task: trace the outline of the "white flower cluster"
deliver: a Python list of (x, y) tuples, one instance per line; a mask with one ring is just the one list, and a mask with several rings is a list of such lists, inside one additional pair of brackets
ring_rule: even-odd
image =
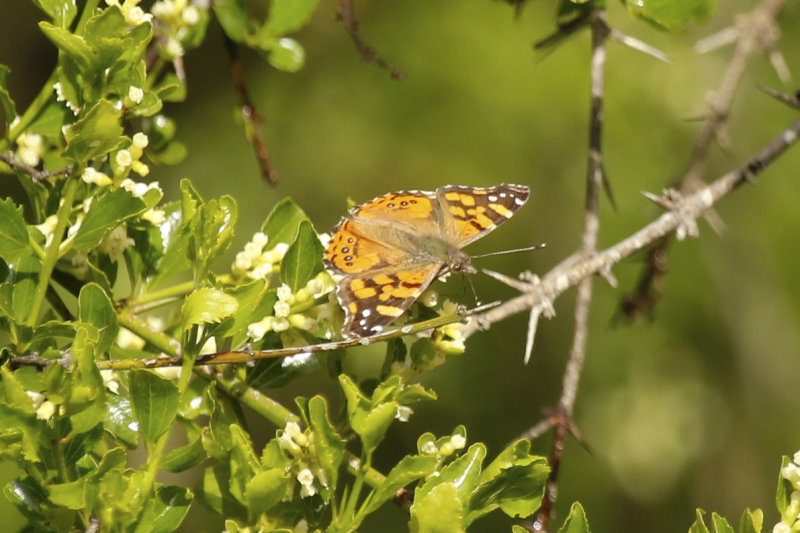
[[(437, 351), (447, 355), (455, 355), (464, 353), (465, 349), (463, 334), (461, 329), (462, 325), (459, 321), (439, 328), (434, 336), (434, 345)], [(441, 316), (452, 315), (458, 313), (458, 305), (447, 299), (437, 313)]]
[(102, 253), (107, 254), (112, 261), (117, 261), (124, 251), (135, 244), (134, 240), (127, 235), (127, 231), (124, 224), (118, 226), (106, 235), (96, 248)]
[(773, 527), (772, 533), (797, 533), (800, 529), (800, 450), (793, 455), (793, 460), (781, 469), (781, 477), (789, 481), (793, 489), (790, 496), (790, 502), (783, 513), (780, 522)]
[(140, 161), (144, 151), (149, 143), (148, 136), (140, 131), (133, 136), (131, 145), (127, 148), (118, 150), (114, 155), (112, 166), (115, 178), (126, 176), (132, 170), (141, 176), (146, 177), (149, 173), (149, 167), (144, 163)]
[(234, 275), (238, 277), (247, 277), (251, 279), (266, 279), (273, 271), (277, 270), (277, 266), (283, 258), (289, 247), (288, 243), (278, 243), (271, 249), (265, 249), (268, 242), (268, 236), (261, 232), (257, 232), (253, 236), (250, 242), (247, 243), (242, 251), (237, 253), (233, 264), (231, 268)]
[(431, 440), (424, 443), (421, 447), (420, 451), (425, 454), (430, 455), (436, 455), (441, 458), (447, 458), (458, 450), (463, 449), (466, 445), (466, 440), (465, 436), (458, 434), (453, 434), (447, 442), (444, 443), (438, 448), (435, 441)]
[(201, 21), (201, 13), (198, 7), (189, 3), (188, 0), (160, 0), (152, 6), (152, 14), (162, 23), (157, 26), (158, 36), (164, 42), (163, 49), (171, 60), (183, 56), (185, 52), (183, 43), (189, 33), (190, 28)]
[(146, 13), (138, 5), (141, 0), (125, 0), (121, 5), (119, 0), (105, 0), (109, 7), (114, 6), (119, 7), (127, 23), (132, 26), (137, 26), (143, 23), (152, 21), (153, 15)]
[[(261, 340), (269, 331), (282, 332), (288, 330), (290, 326), (313, 333), (317, 333), (323, 328), (327, 339), (332, 336), (332, 325), (334, 321), (334, 314), (338, 306), (331, 298), (319, 305), (312, 305), (316, 300), (326, 294), (332, 294), (336, 284), (324, 270), (309, 281), (306, 286), (293, 293), (288, 285), (283, 284), (276, 289), (278, 300), (273, 307), (273, 315), (268, 316), (248, 326), (248, 336), (253, 340)], [(303, 312), (292, 312), (293, 307), (302, 308)]]
[(16, 158), (23, 163), (31, 167), (37, 167), (44, 152), (44, 144), (42, 136), (36, 133), (24, 132), (17, 137), (16, 142), (18, 146), (16, 153)]
[[(318, 463), (313, 434), (310, 429), (302, 430), (296, 422), (288, 422), (283, 431), (279, 431), (278, 442), (280, 448), (288, 453), (292, 460), (291, 469), (300, 485), (300, 497), (305, 498), (318, 493), (320, 487), (328, 488), (328, 481), (323, 470)], [(285, 499), (291, 500), (294, 493), (294, 485), (290, 484)]]

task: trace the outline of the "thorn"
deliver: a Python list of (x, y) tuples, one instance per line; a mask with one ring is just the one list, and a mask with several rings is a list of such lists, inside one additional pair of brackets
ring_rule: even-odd
[(791, 95), (783, 93), (772, 88), (761, 84), (756, 84), (757, 88), (781, 102), (792, 107), (796, 109), (800, 109), (800, 95)]
[(663, 196), (658, 195), (651, 193), (647, 191), (641, 191), (641, 194), (646, 198), (660, 207), (666, 210), (673, 210), (675, 206), (673, 202)]
[(646, 43), (645, 42), (631, 36), (626, 35), (614, 29), (612, 29), (610, 33), (610, 38), (632, 49), (650, 56), (663, 62), (670, 63), (670, 59), (665, 53)]
[(718, 49), (736, 42), (739, 36), (738, 28), (731, 26), (702, 39), (696, 42), (694, 48), (697, 53), (702, 54)]
[(790, 86), (792, 83), (792, 76), (787, 64), (782, 54), (777, 48), (773, 46), (767, 52), (768, 59), (779, 77), (785, 86)]
[(518, 280), (497, 272), (487, 269), (481, 269), (483, 273), (521, 292), (525, 292), (530, 290), (530, 285), (527, 283)]
[(538, 306), (532, 306), (528, 326), (524, 359), (524, 364), (527, 365), (530, 361), (532, 353), (535, 335), (537, 328), (539, 318), (541, 314), (541, 308)]

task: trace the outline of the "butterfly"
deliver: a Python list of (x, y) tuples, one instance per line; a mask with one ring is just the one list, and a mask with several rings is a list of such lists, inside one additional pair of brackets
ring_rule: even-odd
[(501, 184), (494, 187), (442, 186), (433, 191), (403, 191), (385, 194), (360, 205), (352, 207), (333, 230), (333, 235), (324, 255), (324, 263), (329, 272), (340, 277), (336, 296), (346, 313), (341, 333), (346, 338), (366, 337), (380, 332), (405, 312), (435, 279), (450, 271), (474, 273), (469, 257), (461, 249), (492, 231), (519, 210), (529, 197), (529, 188), (523, 185)]

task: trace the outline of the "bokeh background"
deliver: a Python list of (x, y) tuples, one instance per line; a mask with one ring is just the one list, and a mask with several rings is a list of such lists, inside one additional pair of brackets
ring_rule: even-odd
[[(295, 36), (307, 50), (306, 66), (297, 74), (278, 73), (252, 52), (242, 56), (251, 96), (265, 119), (261, 129), (281, 178), (277, 188), (265, 186), (237, 115), (237, 99), (219, 27), (212, 23), (204, 46), (187, 55), (188, 101), (164, 109), (176, 122), (190, 155), (177, 167), (152, 167), (150, 179), (159, 181), (171, 200), (177, 197), (179, 178), (190, 178), (206, 198), (230, 193), (239, 204), (236, 241), (218, 270), (224, 271), (277, 201), (290, 195), (324, 232), (344, 213), (348, 197), (360, 202), (390, 190), (434, 187), (450, 183), (485, 186), (505, 181), (531, 185), (531, 201), (506, 226), (469, 249), (473, 254), (547, 241), (545, 250), (481, 260), (479, 265), (513, 275), (526, 269), (542, 274), (578, 247), (583, 204), (589, 95), (589, 34), (580, 33), (549, 53), (534, 52), (531, 44), (554, 30), (555, 1), (530, 1), (519, 15), (502, 1), (435, 1), (355, 3), (363, 38), (409, 77), (400, 83), (378, 68), (364, 63), (336, 18), (337, 2), (322, 2), (310, 25)], [(751, 185), (741, 188), (718, 206), (726, 231), (717, 235), (701, 221), (701, 238), (671, 246), (665, 292), (652, 321), (642, 317), (630, 324), (613, 322), (622, 294), (631, 290), (642, 267), (643, 257), (630, 258), (615, 268), (618, 290), (598, 278), (592, 308), (586, 365), (576, 406), (576, 421), (592, 451), (570, 440), (562, 466), (557, 511), (562, 520), (572, 500), (582, 501), (594, 532), (686, 532), (699, 506), (737, 520), (744, 508), (764, 508), (767, 531), (779, 519), (773, 503), (780, 456), (800, 450), (800, 148), (794, 147)], [(604, 144), (607, 169), (619, 209), (601, 206), (601, 248), (617, 242), (660, 214), (639, 192), (657, 192), (684, 173), (709, 91), (717, 86), (733, 50), (729, 47), (700, 57), (691, 48), (697, 40), (733, 23), (735, 15), (756, 2), (722, 1), (710, 22), (671, 36), (630, 18), (618, 2), (609, 3), (610, 24), (667, 52), (672, 62), (663, 63), (611, 42), (608, 47)], [(447, 434), (458, 424), (466, 424), (469, 442), (486, 441), (491, 456), (541, 418), (544, 409), (556, 403), (572, 336), (573, 290), (556, 301), (556, 318), (541, 323), (531, 364), (522, 363), (527, 317), (518, 316), (470, 339), (466, 353), (421, 378), (439, 394), (439, 401), (417, 406), (411, 422), (393, 427), (376, 465), (386, 468), (414, 449), (417, 436), (424, 431)], [(781, 87), (766, 58), (756, 53), (738, 91), (727, 130), (728, 146), (713, 148), (707, 178), (736, 167), (798, 116), (756, 89), (756, 83)], [(31, 101), (52, 68), (56, 52), (36, 28), (39, 13), (30, 1), (4, 0), (0, 25), (0, 62), (11, 67), (10, 88), (19, 109)], [(793, 73), (800, 77), (800, 4), (789, 1), (780, 19), (783, 35), (780, 46)], [(293, 397), (332, 390), (322, 375), (311, 375), (272, 395), (289, 406)], [(367, 348), (349, 355), (347, 369), (362, 378), (377, 373), (381, 348)], [(408, 529), (400, 511), (388, 505), (363, 531), (395, 532)], [(222, 523), (194, 505), (183, 531), (221, 531)], [(484, 301), (513, 296), (512, 291), (479, 274), (473, 283)], [(476, 522), (473, 532), (509, 531), (509, 519), (494, 515)], [(5, 500), (0, 500), (3, 530), (16, 530), (25, 521)], [(470, 303), (471, 293), (456, 282), (439, 288), (451, 297)], [(254, 417), (251, 423), (264, 441), (276, 428)], [(533, 443), (537, 452), (550, 454), (550, 435)], [(16, 474), (8, 465), (0, 465), (0, 483)]]

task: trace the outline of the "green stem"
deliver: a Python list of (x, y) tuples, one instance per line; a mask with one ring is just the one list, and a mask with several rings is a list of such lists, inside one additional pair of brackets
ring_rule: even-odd
[(356, 509), (360, 494), (364, 484), (366, 475), (371, 470), (371, 461), (372, 453), (367, 453), (363, 462), (357, 470), (355, 474), (355, 478), (352, 490), (349, 495), (348, 501), (344, 512), (345, 520), (354, 520), (356, 513)]
[(59, 256), (59, 249), (69, 218), (76, 193), (81, 181), (76, 177), (82, 170), (76, 169), (72, 176), (68, 176), (60, 207), (57, 214), (57, 221), (52, 240), (46, 249), (31, 308), (26, 322), (27, 326), (34, 326), (40, 314), (52, 273)]

